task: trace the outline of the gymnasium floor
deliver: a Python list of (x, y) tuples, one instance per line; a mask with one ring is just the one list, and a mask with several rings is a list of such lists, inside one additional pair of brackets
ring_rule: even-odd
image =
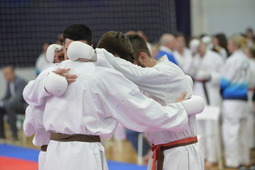
[[(11, 135), (8, 127), (6, 124), (7, 134), (6, 133), (7, 139), (4, 143), (0, 140), (0, 170), (38, 170), (37, 165), (39, 149), (32, 144), (32, 137), (25, 138), (26, 141), (22, 141), (22, 131), (19, 132), (20, 140), (15, 142), (11, 140)], [(109, 170), (145, 170), (148, 168), (145, 166), (141, 166), (136, 164), (137, 160), (137, 157), (131, 145), (128, 141), (120, 141), (109, 140), (103, 141), (105, 148), (106, 152), (106, 156), (108, 161)]]
[[(0, 144), (0, 169), (3, 170), (36, 170), (37, 168), (37, 157), (39, 153), (39, 150), (35, 149), (25, 148), (26, 147), (15, 146), (7, 144)], [(139, 166), (134, 164), (117, 162), (115, 161), (108, 161), (109, 169), (112, 170), (121, 170), (119, 169), (126, 170), (131, 170), (129, 169), (136, 170), (146, 170), (146, 166)]]
[[(11, 135), (8, 127), (6, 124), (7, 134), (6, 133), (7, 139), (5, 143), (0, 143), (0, 170), (37, 170), (37, 161), (39, 150), (40, 149), (32, 145), (32, 137), (24, 138), (26, 141), (22, 140), (22, 131), (20, 130), (19, 134), (21, 141), (13, 142), (10, 138)], [(122, 141), (116, 141), (111, 139), (106, 141), (102, 141), (105, 147), (106, 157), (108, 161), (109, 170), (146, 170), (148, 167), (137, 165), (137, 157), (135, 152), (130, 143), (126, 140)], [(213, 166), (215, 167), (205, 168), (205, 170), (218, 170), (217, 166)], [(254, 149), (251, 153), (251, 157), (253, 158), (255, 157), (255, 153)], [(226, 169), (224, 170), (235, 170), (233, 169)], [(254, 160), (251, 161), (254, 162)]]

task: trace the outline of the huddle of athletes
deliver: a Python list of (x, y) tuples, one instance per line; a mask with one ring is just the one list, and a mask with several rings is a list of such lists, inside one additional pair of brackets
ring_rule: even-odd
[(35, 134), (33, 144), (42, 148), (39, 157), (39, 170), (85, 170), (107, 170), (108, 168), (101, 139), (111, 137), (119, 123), (128, 128), (136, 131), (143, 132), (152, 145), (148, 166), (148, 170), (204, 170), (204, 159), (197, 140), (196, 121), (195, 115), (203, 111), (205, 103), (201, 97), (192, 95), (193, 81), (177, 66), (168, 60), (167, 56), (163, 56), (157, 60), (153, 58), (143, 38), (136, 34), (126, 35), (120, 32), (106, 32), (99, 41), (96, 49), (92, 48), (92, 33), (87, 26), (80, 24), (74, 24), (66, 28), (63, 33), (64, 40), (63, 47), (56, 45), (52, 45), (48, 48), (47, 55), (53, 64), (45, 70), (34, 80), (29, 82), (23, 92), (24, 98), (29, 105), (26, 111), (26, 118), (24, 124), (24, 131), (27, 136)]

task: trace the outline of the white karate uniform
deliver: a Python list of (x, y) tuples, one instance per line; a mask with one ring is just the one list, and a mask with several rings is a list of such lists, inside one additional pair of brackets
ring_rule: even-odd
[[(45, 104), (38, 106), (33, 106), (29, 105), (26, 109), (25, 118), (23, 125), (23, 130), (25, 135), (27, 136), (31, 136), (35, 134), (35, 135), (32, 142), (35, 146), (39, 146), (40, 147), (44, 145), (48, 145), (48, 144), (50, 140), (50, 133), (46, 132), (46, 131), (43, 125), (43, 116), (44, 110)], [(43, 167), (46, 155), (46, 152), (42, 151), (40, 151), (38, 158), (38, 169), (41, 170), (43, 169)], [(38, 75), (37, 79), (39, 79), (46, 75), (50, 71), (52, 71), (56, 69), (56, 64), (54, 64), (49, 67), (43, 72), (39, 75)], [(31, 81), (29, 87), (32, 83), (33, 84), (34, 81)]]
[(248, 93), (248, 126), (249, 132), (248, 130), (249, 138), (248, 136), (249, 144), (250, 148), (253, 148), (255, 144), (255, 130), (254, 132), (255, 125), (254, 127), (255, 122), (254, 119), (255, 119), (254, 115), (255, 113), (255, 109), (253, 104), (252, 97), (254, 93), (255, 85), (255, 59), (249, 59), (250, 64), (249, 67), (249, 87), (250, 89)]
[[(193, 62), (193, 66), (196, 71), (194, 77), (196, 79), (204, 79), (200, 75), (202, 71), (211, 77), (211, 80), (208, 82), (206, 82), (206, 87), (210, 104), (206, 103), (209, 105), (214, 106), (218, 106), (220, 107), (222, 99), (221, 100), (220, 89), (220, 81), (221, 75), (220, 73), (224, 63), (222, 59), (217, 53), (210, 50), (207, 50), (207, 51), (204, 57), (202, 58), (198, 55), (196, 55)], [(203, 97), (206, 101), (206, 98), (202, 83), (196, 81), (194, 84), (194, 94)]]
[(179, 67), (182, 69), (185, 74), (189, 74), (189, 70), (190, 70), (192, 62), (192, 56), (190, 50), (187, 48), (185, 48), (182, 55), (177, 51), (174, 51), (174, 55)]
[[(177, 131), (181, 131), (188, 128), (188, 117), (184, 107), (186, 101), (169, 105), (162, 108), (158, 103), (151, 99), (145, 97), (139, 90), (135, 84), (128, 80), (121, 74), (114, 69), (97, 66), (92, 62), (83, 62), (63, 61), (58, 68), (70, 68), (70, 74), (74, 74), (78, 76), (77, 80), (69, 86), (65, 94), (61, 97), (53, 96), (45, 91), (44, 86), (47, 76), (34, 82), (24, 89), (23, 95), (25, 100), (31, 105), (35, 106), (39, 106), (46, 102), (43, 123), (47, 132), (61, 133), (66, 134), (76, 134), (97, 135), (103, 138), (107, 138), (112, 136), (116, 127), (118, 122), (130, 129), (143, 132), (152, 131), (158, 131), (171, 129)], [(92, 143), (82, 142), (60, 142), (51, 140), (48, 146), (47, 153), (43, 169), (48, 170), (54, 170), (58, 169), (67, 170), (73, 169), (78, 170), (85, 170), (83, 169), (95, 170), (108, 169), (104, 153), (104, 149), (101, 143), (97, 142)], [(107, 51), (98, 49), (97, 55), (103, 54)]]
[[(33, 106), (28, 106), (26, 110), (25, 120), (23, 125), (23, 129), (26, 136), (32, 136), (34, 133), (35, 135), (32, 142), (35, 146), (39, 146), (40, 147), (44, 145), (48, 145), (48, 144), (50, 140), (50, 133), (46, 132), (42, 123), (43, 123), (42, 120), (43, 116), (44, 106), (37, 107)], [(38, 158), (38, 169), (41, 170), (43, 169), (43, 167), (46, 155), (46, 152), (42, 151), (40, 151)]]
[[(210, 76), (211, 77), (210, 81), (206, 82), (205, 85), (206, 89), (204, 89), (203, 84), (202, 82), (196, 81), (195, 80), (194, 87), (194, 94), (203, 97), (206, 101), (206, 97), (205, 90), (206, 90), (208, 95), (209, 103), (207, 101), (207, 105), (212, 106), (216, 106), (221, 107), (222, 97), (221, 99), (220, 90), (220, 80), (221, 76), (220, 72), (222, 68), (224, 62), (220, 55), (210, 50), (207, 50), (204, 56), (202, 57), (198, 54), (194, 57), (192, 66), (194, 71), (195, 70), (196, 70), (194, 75), (195, 79), (199, 79), (201, 80), (206, 79)], [(202, 120), (197, 122), (198, 124), (198, 133), (203, 135), (207, 137), (202, 139), (201, 138), (200, 142), (203, 148), (204, 156), (204, 157), (208, 162), (213, 163), (217, 162), (216, 143), (217, 142), (215, 137), (214, 126), (213, 121), (207, 120)]]
[[(147, 96), (154, 99), (162, 105), (167, 105), (176, 102), (177, 98), (185, 91), (187, 91), (186, 99), (188, 98), (193, 94), (192, 87), (193, 83), (190, 77), (185, 75), (181, 69), (177, 66), (169, 61), (167, 57), (163, 56), (157, 63), (154, 67), (150, 68), (143, 68), (126, 61), (120, 58), (116, 58), (112, 56), (107, 55), (106, 58), (115, 69), (119, 71), (130, 80), (136, 84), (144, 93)], [(178, 147), (170, 149), (164, 151), (164, 162), (163, 169), (166, 170), (172, 169), (175, 170), (204, 170), (204, 162), (201, 149), (199, 144), (195, 143), (190, 145)], [(195, 115), (188, 117), (188, 128), (180, 132), (175, 131), (175, 129), (171, 129), (157, 132), (146, 132), (145, 135), (150, 142), (155, 145), (168, 143), (174, 141), (179, 140), (184, 138), (193, 137), (197, 135), (196, 124), (196, 119)], [(152, 152), (148, 164), (148, 170), (151, 170), (152, 163), (153, 161), (152, 156)], [(98, 58), (98, 65), (103, 65), (107, 62), (103, 59)], [(136, 114), (140, 114), (138, 111)]]
[(247, 124), (248, 114), (247, 110), (248, 106), (247, 102), (248, 78), (249, 61), (241, 50), (237, 50), (227, 59), (225, 64), (223, 68), (222, 75), (221, 85), (223, 97), (222, 112), (222, 118), (223, 122), (222, 126), (223, 134), (223, 140), (226, 164), (226, 166), (233, 167), (237, 167), (241, 164), (249, 164), (250, 158), (250, 154), (248, 138), (248, 133)]
[(219, 52), (219, 53), (223, 60), (225, 62), (228, 56), (226, 49), (222, 48), (221, 48)]

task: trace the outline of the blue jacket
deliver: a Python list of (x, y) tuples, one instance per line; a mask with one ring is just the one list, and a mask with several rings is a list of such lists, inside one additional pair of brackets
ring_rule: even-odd
[(175, 59), (173, 55), (164, 51), (160, 51), (155, 59), (157, 60), (163, 56), (166, 55), (168, 58), (168, 60), (177, 65), (178, 65), (176, 60)]

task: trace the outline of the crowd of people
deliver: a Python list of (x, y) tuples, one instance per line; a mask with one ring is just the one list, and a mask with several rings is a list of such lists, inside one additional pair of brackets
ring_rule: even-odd
[[(195, 95), (201, 96), (206, 102), (207, 106), (212, 106), (220, 108), (222, 124), (221, 124), (223, 143), (225, 163), (226, 167), (235, 168), (242, 166), (249, 166), (253, 163), (250, 160), (250, 152), (255, 143), (254, 138), (254, 112), (255, 103), (254, 99), (255, 77), (255, 37), (251, 28), (248, 28), (245, 34), (237, 34), (228, 38), (222, 33), (216, 34), (212, 36), (207, 35), (203, 35), (193, 38), (188, 43), (183, 34), (179, 33), (175, 34), (163, 34), (157, 43), (151, 44), (149, 46), (154, 58), (158, 59), (166, 54), (169, 61), (179, 66), (186, 74), (191, 76), (194, 82), (193, 90)], [(198, 133), (206, 136), (206, 140), (201, 140), (204, 158), (206, 162), (206, 167), (212, 167), (217, 164), (216, 139), (212, 121), (198, 122)], [(127, 137), (133, 144), (137, 151), (137, 140), (139, 133), (131, 131), (127, 129)], [(146, 144), (143, 149), (146, 150)]]
[[(237, 34), (228, 38), (222, 33), (211, 36), (205, 35), (192, 38), (189, 42), (182, 33), (172, 34), (166, 33), (161, 36), (158, 42), (151, 44), (143, 31), (129, 31), (125, 33), (111, 31), (104, 34), (97, 43), (97, 48), (92, 48), (92, 33), (89, 28), (81, 24), (74, 24), (66, 28), (63, 33), (59, 35), (55, 43), (64, 46), (62, 50), (52, 50), (54, 59), (49, 60), (47, 52), (51, 46), (48, 42), (43, 45), (43, 51), (36, 63), (36, 70), (37, 78), (29, 83), (15, 77), (14, 68), (9, 66), (4, 69), (4, 74), (8, 84), (6, 94), (0, 105), (0, 138), (5, 139), (3, 116), (6, 112), (12, 132), (13, 139), (17, 140), (16, 114), (26, 109), (26, 118), (24, 124), (24, 133), (28, 136), (35, 134), (33, 143), (42, 148), (39, 158), (39, 169), (85, 169), (89, 167), (96, 170), (108, 168), (104, 155), (104, 149), (100, 142), (100, 138), (107, 138), (113, 135), (118, 139), (128, 138), (137, 151), (139, 133), (143, 132), (147, 138), (144, 148), (144, 158), (148, 160), (148, 169), (159, 170), (173, 169), (178, 170), (195, 170), (204, 169), (204, 160), (208, 167), (217, 164), (216, 143), (213, 135), (207, 135), (206, 140), (198, 144), (197, 133), (214, 134), (211, 122), (202, 123), (196, 121), (195, 115), (201, 113), (204, 107), (203, 100), (197, 96), (201, 96), (208, 107), (213, 106), (220, 108), (222, 122), (221, 127), (224, 158), (226, 167), (235, 168), (242, 166), (251, 166), (250, 150), (255, 145), (254, 118), (255, 98), (254, 94), (255, 84), (255, 37), (251, 28), (247, 29), (246, 34)], [(22, 97), (23, 91), (25, 102)]]

